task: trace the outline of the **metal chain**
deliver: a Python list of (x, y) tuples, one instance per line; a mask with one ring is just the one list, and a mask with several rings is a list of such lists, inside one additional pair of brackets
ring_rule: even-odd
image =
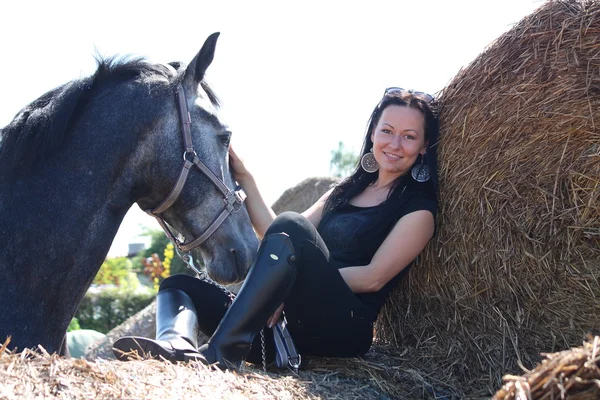
[(261, 339), (262, 355), (262, 359), (263, 371), (266, 372), (266, 352), (265, 339), (264, 328), (262, 328), (260, 333), (261, 335)]
[[(182, 261), (191, 269), (197, 274), (199, 279), (204, 281), (215, 286), (220, 289), (233, 301), (237, 295), (228, 289), (210, 278), (205, 271), (199, 270), (194, 264), (192, 255), (189, 253), (182, 253), (178, 250), (177, 246), (174, 246), (177, 254)], [(266, 372), (266, 348), (265, 341), (264, 328), (260, 332), (261, 336), (262, 360), (263, 371)]]

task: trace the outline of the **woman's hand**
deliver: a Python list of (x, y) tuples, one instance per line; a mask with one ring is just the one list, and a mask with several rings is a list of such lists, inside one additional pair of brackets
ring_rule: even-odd
[(282, 303), (273, 314), (269, 319), (267, 322), (267, 326), (270, 328), (272, 328), (280, 318), (282, 314), (284, 308), (284, 304)]
[(251, 178), (252, 176), (245, 166), (243, 161), (236, 153), (230, 143), (229, 150), (229, 162), (232, 173), (234, 178), (240, 185), (244, 186), (244, 182)]

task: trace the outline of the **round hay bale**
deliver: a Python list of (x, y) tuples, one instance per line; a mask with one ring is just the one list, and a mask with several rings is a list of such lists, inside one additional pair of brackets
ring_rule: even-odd
[(386, 306), (378, 323), (378, 338), (401, 347), (409, 346), (421, 349), (422, 361), (440, 376), (453, 376), (476, 391), (492, 393), (500, 386), (503, 373), (519, 371), (519, 363), (531, 369), (539, 360), (539, 354), (568, 348), (581, 343), (587, 332), (600, 332), (600, 62), (600, 1), (549, 1), (501, 37), (452, 80), (439, 96), (441, 131), (439, 146), (440, 200), (438, 233)]
[(303, 212), (311, 206), (326, 192), (338, 182), (337, 179), (329, 177), (314, 177), (312, 178), (307, 178), (295, 186), (286, 190), (272, 206), (272, 208), (277, 215), (285, 211), (290, 211)]

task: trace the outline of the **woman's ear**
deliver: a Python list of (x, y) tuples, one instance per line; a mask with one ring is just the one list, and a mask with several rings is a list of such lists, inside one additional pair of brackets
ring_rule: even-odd
[(421, 149), (420, 153), (422, 156), (425, 155), (428, 147), (428, 141), (425, 141), (425, 142), (422, 149)]

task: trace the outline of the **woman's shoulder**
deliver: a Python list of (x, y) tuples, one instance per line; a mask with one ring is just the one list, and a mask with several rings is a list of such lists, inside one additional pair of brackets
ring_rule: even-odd
[(424, 210), (429, 211), (433, 214), (434, 218), (437, 216), (437, 199), (434, 193), (428, 190), (412, 187), (407, 187), (402, 190), (397, 199), (396, 208), (400, 213), (399, 217), (401, 217), (415, 211)]

